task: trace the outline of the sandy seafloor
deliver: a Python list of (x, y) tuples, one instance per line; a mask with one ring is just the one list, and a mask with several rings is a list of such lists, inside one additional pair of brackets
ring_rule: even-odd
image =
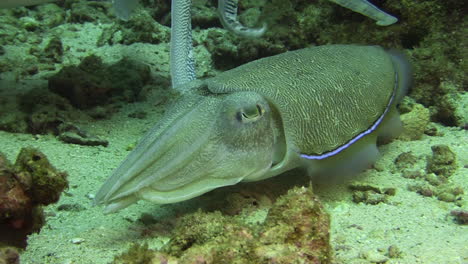
[[(21, 263), (92, 264), (109, 263), (115, 255), (125, 250), (134, 242), (147, 242), (151, 248), (158, 248), (168, 241), (169, 237), (142, 237), (135, 223), (142, 213), (148, 213), (157, 217), (183, 211), (184, 206), (196, 207), (196, 203), (160, 206), (145, 202), (141, 202), (115, 214), (103, 215), (102, 208), (92, 206), (92, 196), (103, 182), (127, 155), (126, 147), (136, 142), (161, 117), (162, 105), (155, 106), (152, 96), (144, 102), (129, 104), (109, 119), (79, 125), (94, 135), (105, 137), (109, 142), (109, 147), (89, 147), (63, 143), (52, 135), (17, 134), (0, 131), (1, 152), (5, 153), (10, 161), (14, 161), (21, 147), (32, 146), (40, 149), (57, 169), (68, 171), (70, 187), (57, 204), (46, 207), (47, 222), (39, 234), (29, 236), (27, 249), (21, 254)], [(434, 197), (425, 197), (407, 189), (415, 181), (402, 177), (399, 172), (392, 173), (395, 158), (401, 153), (409, 151), (422, 160), (431, 155), (431, 146), (438, 144), (448, 145), (458, 158), (458, 169), (449, 179), (464, 190), (463, 200), (468, 200), (468, 139), (466, 130), (437, 126), (443, 136), (427, 136), (415, 141), (395, 141), (380, 148), (382, 155), (377, 164), (382, 170), (368, 170), (358, 177), (359, 181), (396, 188), (397, 192), (388, 202), (375, 205), (357, 204), (353, 202), (347, 183), (324, 186), (318, 185), (313, 188), (324, 203), (332, 218), (332, 245), (335, 250), (337, 263), (375, 263), (381, 261), (389, 246), (397, 246), (402, 252), (401, 257), (387, 259), (385, 263), (445, 263), (449, 264), (468, 263), (468, 227), (456, 223), (450, 214), (451, 210), (460, 208), (453, 204), (441, 201)], [(72, 64), (83, 55), (78, 47), (85, 51), (94, 44), (101, 28), (97, 25), (85, 23), (79, 32), (63, 36), (63, 43), (71, 48), (65, 62)], [(163, 59), (168, 59), (168, 44), (154, 45), (135, 44), (127, 47), (118, 45), (93, 48), (93, 52), (101, 56), (108, 61), (116, 61), (124, 49), (150, 61), (154, 54), (151, 50), (158, 49), (164, 52)], [(84, 211), (58, 211), (57, 207), (62, 204), (72, 204), (84, 206)], [(149, 115), (143, 120), (127, 117), (136, 110), (146, 111)], [(11, 54), (15, 53), (15, 47), (5, 47)], [(29, 80), (21, 80), (27, 86)], [(167, 62), (163, 68), (168, 69)], [(21, 48), (16, 53), (21, 54)]]
[[(126, 118), (126, 112), (137, 108), (152, 107), (148, 105), (132, 105), (110, 120), (93, 123), (89, 128), (94, 134), (105, 135), (110, 142), (109, 147), (88, 147), (62, 143), (52, 136), (38, 136), (0, 132), (0, 144), (10, 160), (14, 160), (21, 147), (30, 146), (38, 148), (45, 153), (55, 167), (69, 173), (70, 188), (57, 204), (46, 208), (46, 212), (53, 216), (47, 216), (47, 223), (39, 234), (32, 234), (28, 240), (28, 247), (21, 257), (22, 263), (108, 263), (116, 254), (130, 246), (134, 242), (148, 242), (151, 248), (161, 246), (168, 238), (141, 238), (141, 232), (135, 228), (135, 222), (143, 212), (155, 215), (166, 215), (172, 206), (160, 207), (144, 201), (115, 214), (103, 215), (100, 207), (93, 207), (89, 195), (94, 193), (112, 171), (128, 153), (125, 149), (127, 145), (134, 143), (153, 122), (150, 118), (142, 122)], [(397, 259), (389, 259), (387, 263), (468, 263), (468, 227), (454, 223), (448, 211), (458, 208), (450, 203), (440, 201), (433, 197), (424, 197), (405, 188), (414, 180), (404, 178), (387, 170), (380, 172), (373, 170), (360, 175), (359, 179), (365, 182), (376, 183), (382, 186), (398, 188), (396, 195), (390, 199), (390, 204), (384, 203), (376, 205), (357, 204), (351, 201), (351, 195), (346, 184), (330, 186), (323, 190), (317, 185), (314, 190), (322, 199), (331, 215), (332, 223), (332, 242), (334, 247), (339, 249), (337, 259), (344, 263), (372, 263), (360, 257), (364, 254), (374, 254), (379, 256), (379, 250), (395, 245), (403, 252), (402, 257)], [(468, 164), (468, 157), (465, 131), (445, 128), (443, 137), (425, 137), (421, 140), (409, 142), (396, 141), (381, 148), (382, 156), (378, 165), (391, 167), (396, 156), (402, 152), (411, 151), (417, 156), (431, 155), (430, 145), (447, 144), (457, 155), (459, 164)], [(467, 168), (459, 168), (451, 178), (456, 183), (468, 190)], [(80, 204), (86, 209), (79, 212), (57, 211), (56, 207), (61, 204)], [(84, 239), (81, 244), (73, 244), (73, 239)], [(154, 110), (152, 116), (156, 118), (159, 114)]]
[[(99, 186), (128, 153), (125, 148), (139, 138), (142, 132), (153, 124), (150, 117), (144, 123), (125, 118), (124, 111), (110, 120), (94, 123), (89, 129), (96, 134), (105, 134), (110, 142), (109, 147), (86, 147), (62, 143), (52, 136), (42, 136), (38, 137), (0, 132), (0, 144), (10, 160), (14, 159), (22, 146), (33, 146), (42, 150), (57, 168), (68, 172), (71, 187), (58, 203), (45, 209), (51, 214), (41, 232), (30, 236), (27, 249), (21, 256), (21, 263), (108, 263), (118, 253), (127, 248), (134, 242), (148, 242), (152, 248), (161, 246), (168, 238), (141, 238), (141, 233), (135, 227), (135, 222), (143, 212), (155, 215), (166, 215), (172, 206), (160, 207), (144, 201), (115, 214), (103, 215), (100, 207), (93, 207), (89, 195), (95, 193)], [(385, 250), (392, 245), (397, 246), (403, 253), (401, 258), (390, 259), (385, 263), (468, 263), (468, 227), (454, 223), (449, 211), (458, 208), (450, 203), (440, 201), (433, 197), (424, 197), (405, 188), (414, 180), (404, 178), (387, 170), (380, 172), (374, 170), (360, 175), (361, 181), (398, 188), (396, 195), (390, 199), (390, 203), (383, 203), (376, 205), (357, 204), (351, 201), (351, 194), (347, 189), (346, 184), (330, 186), (322, 191), (318, 185), (314, 190), (322, 199), (332, 218), (332, 243), (338, 254), (336, 259), (341, 263), (373, 263), (362, 256), (375, 255), (374, 259), (379, 259), (383, 254), (378, 251)], [(448, 144), (457, 155), (459, 164), (467, 164), (466, 131), (447, 129), (445, 137), (426, 137), (419, 141), (407, 142), (396, 141), (381, 148), (383, 155), (377, 164), (390, 167), (397, 155), (404, 151), (411, 151), (418, 156), (430, 155), (431, 151), (430, 146), (436, 144)], [(461, 168), (450, 178), (467, 190), (467, 168)], [(57, 204), (80, 204), (86, 208), (79, 212), (56, 211)], [(73, 239), (83, 239), (81, 244), (73, 244)]]

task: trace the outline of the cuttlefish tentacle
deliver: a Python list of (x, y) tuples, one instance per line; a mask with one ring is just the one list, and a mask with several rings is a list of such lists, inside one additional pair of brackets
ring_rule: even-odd
[(266, 32), (267, 27), (265, 22), (262, 27), (258, 28), (250, 28), (243, 25), (239, 22), (237, 18), (238, 4), (238, 0), (218, 0), (218, 11), (220, 16), (220, 20), (223, 26), (230, 31), (238, 35), (245, 37), (251, 37), (253, 38), (262, 36)]

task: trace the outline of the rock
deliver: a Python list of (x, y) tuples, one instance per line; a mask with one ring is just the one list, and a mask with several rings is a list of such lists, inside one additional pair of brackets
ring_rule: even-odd
[(70, 123), (64, 123), (58, 126), (59, 133), (58, 138), (62, 141), (66, 143), (82, 145), (89, 146), (101, 146), (108, 147), (108, 141), (104, 139), (101, 139), (95, 136), (90, 135), (89, 133)]
[(0, 264), (20, 264), (20, 259), (18, 250), (12, 247), (0, 247)]
[(70, 241), (71, 243), (76, 244), (80, 244), (84, 242), (86, 240), (82, 238), (72, 238)]
[(317, 197), (313, 195), (311, 188), (295, 187), (286, 194), (278, 198), (269, 210), (268, 215), (263, 223), (252, 222), (246, 223), (241, 214), (236, 216), (223, 215), (220, 211), (212, 212), (198, 212), (185, 215), (177, 221), (170, 241), (161, 251), (149, 250), (147, 245), (135, 245), (127, 252), (115, 258), (114, 263), (177, 263), (182, 264), (205, 263), (268, 263), (287, 264), (294, 263), (327, 264), (332, 262), (332, 251), (330, 245), (330, 219)]
[[(45, 205), (56, 202), (59, 198), (61, 193), (68, 185), (66, 173), (58, 171), (51, 165), (44, 154), (33, 148), (22, 148), (14, 165), (11, 165), (6, 159), (4, 155), (0, 153), (0, 232), (3, 244), (26, 247), (26, 239), (29, 234), (39, 231), (42, 226), (45, 222), (44, 215), (41, 205)], [(7, 241), (3, 240), (4, 234)]]
[(94, 55), (91, 55), (83, 59), (78, 66), (66, 66), (55, 75), (49, 79), (49, 89), (54, 92), (68, 99), (72, 105), (80, 109), (86, 109), (116, 101), (116, 96), (126, 102), (131, 102), (136, 100), (143, 86), (151, 82), (150, 70), (147, 65), (127, 59), (123, 59), (115, 64), (109, 65), (102, 62), (101, 58)]
[(388, 257), (378, 252), (372, 251), (369, 251), (361, 253), (361, 257), (367, 260), (372, 263), (385, 263), (388, 261)]
[(456, 157), (455, 153), (446, 145), (437, 145), (431, 146), (432, 152), (433, 152), (432, 157), (428, 158), (427, 169), (426, 167), (428, 173), (434, 173), (437, 175), (447, 178), (453, 174), (457, 168)]
[(468, 211), (466, 210), (453, 210), (449, 213), (453, 216), (454, 216), (458, 223), (463, 225), (467, 225), (468, 223)]
[(396, 188), (387, 188), (375, 185), (363, 183), (355, 182), (357, 183), (352, 183), (349, 187), (353, 192), (353, 200), (356, 204), (361, 202), (374, 205), (383, 202), (387, 202), (388, 196), (394, 196), (396, 192)]
[(398, 138), (401, 140), (407, 141), (418, 140), (423, 136), (426, 129), (430, 121), (430, 114), (429, 110), (422, 105), (415, 103), (411, 111), (407, 113), (401, 115), (401, 119), (403, 124), (403, 130), (402, 134)]
[(108, 141), (103, 139), (100, 139), (96, 137), (84, 137), (79, 134), (72, 132), (63, 132), (58, 136), (59, 140), (60, 140), (66, 143), (76, 144), (80, 145), (91, 146), (102, 146), (107, 147), (108, 145)]

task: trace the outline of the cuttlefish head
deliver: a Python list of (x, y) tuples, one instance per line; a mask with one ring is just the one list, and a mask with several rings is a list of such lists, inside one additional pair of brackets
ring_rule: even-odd
[(271, 168), (277, 147), (278, 132), (269, 103), (259, 94), (252, 92), (240, 92), (229, 94), (195, 94), (183, 97), (171, 108), (157, 125), (148, 132), (137, 147), (126, 159), (101, 188), (95, 198), (95, 203), (106, 205), (105, 212), (110, 213), (121, 209), (141, 199), (160, 204), (174, 203), (192, 198), (219, 187), (235, 184), (243, 180), (249, 181), (259, 179)]

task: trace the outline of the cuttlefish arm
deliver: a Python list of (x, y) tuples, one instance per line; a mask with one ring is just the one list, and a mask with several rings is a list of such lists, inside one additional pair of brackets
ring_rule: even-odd
[(106, 204), (105, 212), (110, 213), (125, 207), (142, 198), (158, 204), (172, 203), (189, 199), (219, 187), (235, 184), (244, 179), (255, 178), (265, 173), (272, 165), (275, 140), (274, 125), (268, 103), (258, 94), (251, 92), (244, 92), (235, 94), (203, 96), (195, 94), (186, 95), (169, 110), (167, 115), (154, 127), (146, 135), (141, 142), (97, 193), (95, 198), (96, 204)]
[(197, 80), (186, 84), (191, 86), (175, 105), (170, 108), (160, 122), (149, 131), (138, 146), (104, 184), (95, 197), (95, 203), (105, 205), (105, 212), (114, 212), (142, 199), (161, 204), (178, 202), (192, 198), (219, 187), (235, 184), (241, 181), (254, 181), (278, 175), (285, 171), (298, 167), (306, 168), (312, 175), (331, 171), (336, 174), (349, 171), (359, 172), (375, 160), (377, 152), (376, 143), (377, 138), (397, 134), (392, 132), (398, 130), (399, 121), (395, 106), (405, 93), (409, 84), (409, 69), (404, 57), (375, 46), (329, 45), (294, 51), (255, 61), (206, 80)]

